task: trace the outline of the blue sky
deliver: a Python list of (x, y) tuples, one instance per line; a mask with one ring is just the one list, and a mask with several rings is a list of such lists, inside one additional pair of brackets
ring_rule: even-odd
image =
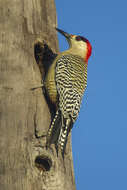
[[(92, 55), (88, 64), (88, 88), (83, 100), (80, 113), (78, 119), (75, 124), (72, 131), (72, 137), (73, 153), (75, 176), (77, 190), (127, 190), (127, 0), (95, 0), (80, 0), (76, 1), (72, 0), (56, 0), (57, 17), (58, 21), (58, 27), (72, 34), (79, 34), (88, 38), (92, 45), (93, 49)], [(65, 50), (68, 46), (66, 40), (60, 34), (59, 36), (60, 51)]]

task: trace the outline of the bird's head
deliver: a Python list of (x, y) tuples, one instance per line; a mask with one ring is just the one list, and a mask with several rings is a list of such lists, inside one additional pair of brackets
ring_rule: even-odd
[(64, 36), (65, 36), (69, 44), (70, 49), (69, 47), (70, 52), (80, 56), (86, 61), (84, 62), (88, 62), (88, 60), (91, 55), (92, 51), (92, 47), (89, 41), (84, 37), (77, 35), (75, 35), (69, 34), (65, 32), (60, 29), (56, 28), (56, 30), (62, 34)]

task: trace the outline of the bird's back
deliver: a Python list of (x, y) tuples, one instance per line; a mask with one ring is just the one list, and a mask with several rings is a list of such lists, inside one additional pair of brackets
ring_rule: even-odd
[(66, 119), (70, 113), (73, 122), (75, 121), (78, 115), (83, 94), (87, 84), (87, 63), (85, 63), (83, 59), (79, 56), (70, 54), (66, 54), (61, 56), (56, 63), (56, 75), (55, 73), (56, 80), (57, 94), (58, 92), (59, 102), (60, 108)]

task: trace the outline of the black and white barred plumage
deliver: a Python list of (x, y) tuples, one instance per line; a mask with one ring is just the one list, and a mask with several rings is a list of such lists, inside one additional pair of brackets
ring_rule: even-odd
[(70, 54), (60, 55), (56, 62), (55, 72), (55, 76), (56, 88), (58, 100), (58, 109), (49, 129), (47, 137), (47, 144), (49, 145), (53, 143), (55, 143), (58, 148), (58, 146), (60, 147), (63, 154), (64, 156), (64, 152), (66, 145), (68, 135), (72, 127), (78, 116), (78, 114), (80, 110), (81, 101), (87, 84), (87, 63), (85, 63), (83, 59), (79, 56)]
[(85, 64), (83, 59), (78, 56), (74, 55), (64, 55), (60, 57), (56, 64), (56, 76), (55, 74), (56, 81), (56, 86), (58, 94), (59, 100), (59, 108), (61, 111), (64, 117), (64, 118), (68, 118), (70, 116), (73, 122), (75, 122), (79, 112), (82, 98), (87, 82), (87, 64)]

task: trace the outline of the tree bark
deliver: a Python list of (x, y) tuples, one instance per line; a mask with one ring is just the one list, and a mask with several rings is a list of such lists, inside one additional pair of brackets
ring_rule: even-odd
[(48, 0), (0, 0), (0, 190), (61, 190), (65, 189), (70, 190), (74, 190), (75, 188), (70, 137), (68, 142), (64, 161), (60, 155), (57, 155), (53, 144), (52, 149), (48, 150), (45, 149), (46, 135), (50, 122), (50, 112), (44, 97), (41, 85), (41, 81), (42, 77), (38, 66), (34, 57), (34, 44), (38, 38), (46, 43), (55, 54), (58, 50), (58, 45), (56, 32), (54, 28), (56, 25), (56, 14), (54, 1)]

